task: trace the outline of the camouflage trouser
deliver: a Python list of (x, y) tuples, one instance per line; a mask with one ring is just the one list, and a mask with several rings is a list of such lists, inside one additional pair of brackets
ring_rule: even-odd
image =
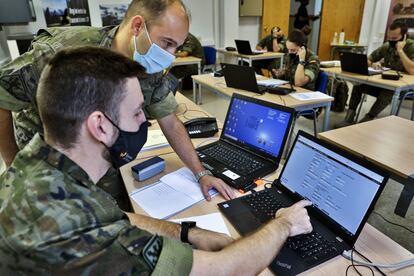
[(280, 67), (280, 63), (281, 59), (270, 59), (266, 60), (261, 60), (253, 61), (253, 63), (252, 64), (255, 69), (256, 73), (261, 74), (263, 74), (262, 73), (261, 69), (265, 69), (271, 72), (272, 69), (279, 69)]
[(377, 98), (375, 102), (368, 113), (368, 117), (375, 118), (391, 103), (393, 95), (392, 91), (387, 90), (367, 85), (355, 85), (353, 88), (352, 93), (349, 104), (349, 109), (356, 110), (362, 98), (362, 94), (366, 93), (367, 94), (373, 96)]

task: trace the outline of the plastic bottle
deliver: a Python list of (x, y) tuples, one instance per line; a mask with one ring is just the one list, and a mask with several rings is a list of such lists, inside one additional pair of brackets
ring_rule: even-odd
[(335, 32), (333, 37), (332, 44), (337, 44), (338, 42), (338, 34), (339, 33)]
[(345, 33), (343, 28), (339, 36), (339, 44), (344, 44), (345, 40)]

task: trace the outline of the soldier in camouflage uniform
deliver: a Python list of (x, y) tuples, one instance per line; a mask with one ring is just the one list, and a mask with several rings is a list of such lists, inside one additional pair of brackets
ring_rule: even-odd
[(320, 62), (318, 57), (310, 50), (305, 47), (307, 38), (301, 31), (295, 30), (289, 35), (286, 45), (289, 53), (285, 60), (284, 69), (281, 70), (273, 69), (273, 73), (276, 78), (284, 79), (292, 83), (293, 85), (305, 88), (313, 91), (315, 88), (316, 80), (320, 70)]
[[(407, 26), (405, 23), (397, 22), (393, 22), (390, 26), (388, 34), (388, 42), (384, 43), (381, 47), (372, 52), (368, 59), (368, 65), (376, 68), (387, 67), (397, 71), (414, 74), (414, 41), (406, 38)], [(335, 125), (335, 128), (338, 128), (350, 125), (354, 123), (357, 108), (361, 100), (364, 93), (373, 96), (377, 98), (370, 110), (360, 121), (361, 122), (372, 120), (378, 116), (392, 101), (393, 92), (385, 89), (363, 84), (364, 85), (355, 85), (352, 92), (347, 113), (343, 121)]]
[[(146, 121), (143, 109), (144, 100), (138, 80), (144, 78), (143, 68), (128, 58), (102, 48), (80, 47), (60, 51), (46, 66), (40, 78), (36, 100), (44, 126), (44, 137), (38, 134), (17, 155), (7, 172), (0, 176), (0, 275), (24, 274), (43, 275), (175, 275), (222, 274), (257, 274), (270, 263), (288, 237), (311, 232), (312, 227), (305, 207), (312, 203), (303, 200), (289, 208), (279, 210), (276, 217), (256, 233), (247, 238), (235, 242), (226, 235), (192, 227), (188, 229), (177, 224), (121, 211), (113, 198), (96, 184), (111, 165), (107, 157), (114, 145), (125, 141), (130, 133), (140, 133)], [(189, 244), (180, 243), (179, 239), (193, 245), (197, 250), (193, 252)], [(132, 143), (126, 146), (127, 152), (136, 146)], [(250, 256), (262, 256), (259, 261)], [(82, 100), (77, 96), (83, 94)]]
[[(276, 26), (271, 29), (271, 33), (267, 36), (260, 40), (256, 47), (257, 50), (266, 50), (270, 52), (280, 52), (286, 54), (287, 52), (286, 43), (286, 39), (281, 28)], [(273, 59), (268, 60), (263, 60), (253, 61), (253, 66), (258, 74), (262, 74), (261, 69), (265, 69), (270, 71), (275, 68), (280, 68), (280, 59)]]
[[(188, 32), (188, 36), (183, 44), (177, 48), (176, 57), (184, 57), (191, 56), (196, 57), (201, 59), (201, 66), (204, 66), (205, 62), (204, 50), (199, 40), (192, 34)], [(198, 65), (183, 65), (181, 66), (177, 66), (173, 67), (170, 71), (177, 79), (182, 79), (188, 77), (192, 75), (198, 75)]]
[[(39, 117), (35, 98), (38, 79), (47, 61), (58, 51), (67, 47), (96, 46), (111, 49), (136, 60), (140, 58), (143, 66), (154, 66), (161, 67), (165, 65), (165, 57), (174, 54), (177, 47), (183, 43), (188, 34), (188, 15), (184, 6), (180, 0), (133, 0), (129, 7), (121, 26), (99, 28), (87, 27), (51, 28), (39, 31), (37, 37), (33, 40), (30, 51), (9, 63), (0, 69), (0, 151), (7, 166), (11, 163), (18, 149), (22, 149), (36, 133), (43, 133), (42, 123)], [(186, 165), (195, 174), (203, 174), (199, 182), (204, 195), (209, 200), (208, 190), (214, 187), (227, 199), (234, 197), (234, 191), (220, 179), (214, 177), (205, 170), (200, 162), (186, 131), (181, 122), (174, 113), (177, 107), (176, 101), (172, 91), (172, 85), (161, 71), (151, 74), (141, 81), (145, 103), (144, 111), (148, 117), (157, 119), (171, 145)], [(115, 187), (117, 180), (106, 179), (111, 182), (106, 182), (102, 186), (118, 193), (119, 197), (127, 198), (124, 189)], [(159, 46), (155, 56), (151, 55), (154, 44)], [(13, 124), (9, 115), (13, 114)], [(112, 175), (117, 178), (116, 174)]]

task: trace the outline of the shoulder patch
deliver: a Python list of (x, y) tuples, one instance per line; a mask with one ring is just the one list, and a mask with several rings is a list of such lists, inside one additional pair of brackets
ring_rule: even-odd
[(154, 235), (148, 242), (145, 246), (142, 252), (142, 253), (144, 260), (149, 267), (153, 270), (154, 270), (159, 258), (162, 248), (162, 239), (160, 236)]

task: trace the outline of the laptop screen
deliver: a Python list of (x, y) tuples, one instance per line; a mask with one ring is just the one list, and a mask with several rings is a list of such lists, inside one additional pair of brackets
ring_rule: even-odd
[(278, 157), (282, 148), (285, 135), (288, 130), (291, 113), (279, 110), (272, 107), (249, 101), (247, 99), (234, 97), (231, 102), (226, 119), (223, 131), (223, 136), (230, 140), (234, 141), (274, 157)]
[(344, 157), (309, 139), (299, 135), (290, 155), (280, 179), (280, 183), (292, 192), (313, 202), (314, 206), (341, 226), (348, 234), (355, 235), (371, 204), (380, 188), (383, 181), (384, 177)]

